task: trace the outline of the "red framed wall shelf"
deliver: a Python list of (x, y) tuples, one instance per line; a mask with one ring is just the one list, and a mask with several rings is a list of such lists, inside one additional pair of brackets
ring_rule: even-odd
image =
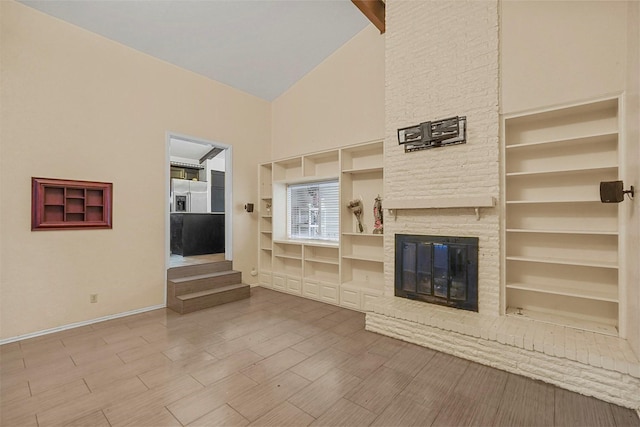
[(112, 228), (112, 183), (41, 178), (32, 177), (32, 230), (73, 229), (108, 229)]

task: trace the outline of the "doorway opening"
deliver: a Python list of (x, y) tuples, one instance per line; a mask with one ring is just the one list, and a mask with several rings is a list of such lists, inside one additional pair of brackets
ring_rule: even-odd
[(166, 268), (225, 260), (232, 260), (232, 147), (226, 144), (173, 133), (167, 133), (166, 144), (166, 192), (168, 196), (166, 205), (165, 238)]

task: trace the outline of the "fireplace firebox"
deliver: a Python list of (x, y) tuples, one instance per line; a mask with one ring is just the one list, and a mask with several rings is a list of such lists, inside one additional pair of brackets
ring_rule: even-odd
[(478, 237), (457, 237), (395, 234), (395, 295), (401, 297), (478, 312)]

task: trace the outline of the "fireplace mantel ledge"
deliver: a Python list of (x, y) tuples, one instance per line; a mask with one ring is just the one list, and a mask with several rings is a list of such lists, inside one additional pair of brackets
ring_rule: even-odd
[(640, 361), (625, 339), (511, 316), (495, 316), (454, 309), (391, 296), (381, 296), (367, 304), (366, 329), (498, 368), (537, 379), (623, 406), (640, 410)]
[(384, 208), (388, 210), (395, 215), (397, 210), (422, 209), (436, 209), (459, 208), (471, 208), (475, 209), (476, 215), (479, 220), (479, 208), (495, 207), (495, 198), (490, 195), (479, 195), (477, 196), (441, 197), (413, 199), (398, 199), (388, 198), (384, 200)]

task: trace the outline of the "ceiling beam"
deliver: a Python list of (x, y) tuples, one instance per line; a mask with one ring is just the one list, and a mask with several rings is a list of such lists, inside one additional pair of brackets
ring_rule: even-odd
[(354, 5), (377, 27), (381, 34), (385, 34), (385, 4), (383, 0), (351, 0)]
[(206, 160), (212, 159), (213, 158), (217, 156), (224, 149), (217, 147), (213, 147), (212, 149), (199, 159), (200, 164), (201, 164)]

